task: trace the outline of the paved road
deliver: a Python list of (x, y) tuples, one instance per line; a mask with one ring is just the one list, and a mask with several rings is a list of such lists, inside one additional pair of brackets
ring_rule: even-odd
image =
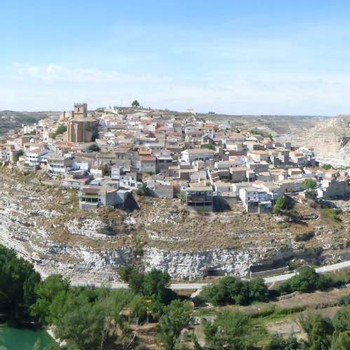
[(345, 261), (336, 264), (328, 265), (322, 267), (316, 268), (316, 271), (320, 273), (325, 272), (334, 271), (336, 270), (350, 267), (350, 261)]
[[(210, 284), (208, 283), (174, 283), (170, 285), (170, 289), (177, 290), (199, 290)], [(316, 268), (316, 272), (321, 273), (334, 271), (350, 267), (350, 261), (345, 261), (337, 264), (327, 265), (322, 267)], [(292, 273), (284, 274), (264, 278), (265, 283), (271, 283), (283, 281), (287, 280), (295, 275), (295, 272)], [(103, 285), (102, 283), (90, 283), (75, 281), (71, 281), (71, 285), (76, 286), (84, 286), (89, 285), (99, 287)], [(113, 282), (104, 285), (107, 285), (114, 289), (125, 288), (129, 286), (125, 283), (121, 282)]]
[(110, 282), (106, 283), (94, 282), (87, 281), (89, 282), (81, 281), (71, 280), (70, 284), (73, 286), (93, 286), (98, 287), (107, 286), (114, 289), (128, 288), (128, 284), (127, 283), (119, 282)]
[[(97, 282), (98, 283), (88, 282), (78, 281), (72, 280), (70, 285), (77, 286), (91, 286), (100, 287), (104, 285), (113, 288), (113, 289), (128, 288), (128, 284), (121, 282), (115, 282), (105, 283), (105, 284)], [(175, 283), (170, 285), (170, 288), (174, 290), (186, 290), (201, 289), (209, 284), (207, 283)]]
[[(314, 270), (319, 273), (330, 272), (350, 267), (350, 261), (346, 261), (344, 262), (338, 263), (330, 265), (319, 267)], [(290, 273), (288, 274), (284, 274), (270, 277), (264, 278), (265, 283), (272, 283), (277, 282), (284, 281), (294, 276), (296, 274), (294, 273)]]

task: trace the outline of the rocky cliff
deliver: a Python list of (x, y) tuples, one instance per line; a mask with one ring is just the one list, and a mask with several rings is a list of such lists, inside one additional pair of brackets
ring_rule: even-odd
[(350, 245), (348, 224), (350, 217), (347, 213), (342, 215), (343, 223), (337, 224), (322, 221), (316, 210), (304, 205), (297, 205), (298, 217), (296, 221), (287, 217), (278, 217), (271, 215), (252, 215), (244, 214), (239, 206), (233, 207), (231, 212), (207, 214), (188, 213), (177, 199), (171, 200), (154, 199), (146, 197), (137, 198), (141, 209), (133, 212), (101, 209), (96, 212), (82, 212), (77, 209), (77, 197), (74, 191), (61, 190), (47, 183), (43, 174), (24, 175), (12, 170), (1, 168), (0, 173), (0, 242), (16, 250), (25, 257), (34, 262), (43, 275), (59, 273), (76, 280), (103, 281), (117, 280), (117, 271), (119, 267), (136, 262), (143, 264), (146, 271), (155, 268), (169, 272), (174, 279), (201, 279), (210, 275), (236, 274), (241, 276), (248, 275), (250, 266), (263, 264), (269, 267), (285, 266), (290, 259), (299, 258), (314, 262), (337, 261), (341, 255), (346, 256)]
[(292, 140), (297, 139), (299, 145), (303, 145), (314, 148), (317, 159), (323, 163), (328, 163), (335, 167), (346, 167), (350, 166), (350, 116), (344, 116), (346, 115), (325, 119), (320, 121), (306, 131), (301, 131), (293, 136), (291, 136)]

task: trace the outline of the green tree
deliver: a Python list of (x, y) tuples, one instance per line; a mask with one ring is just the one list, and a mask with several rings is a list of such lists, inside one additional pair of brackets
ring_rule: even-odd
[(56, 138), (56, 136), (60, 135), (66, 132), (67, 130), (67, 126), (62, 124), (63, 125), (59, 125), (56, 130), (53, 136), (53, 138)]
[(107, 310), (100, 304), (93, 304), (87, 303), (77, 307), (62, 315), (62, 317), (56, 327), (57, 336), (61, 339), (66, 341), (70, 344), (74, 345), (77, 349), (102, 349), (101, 344), (104, 339), (106, 318), (108, 314)]
[(30, 319), (29, 309), (36, 299), (35, 290), (36, 286), (40, 281), (40, 275), (34, 270), (33, 266), (22, 258), (18, 258), (14, 250), (8, 249), (0, 245), (0, 313), (6, 315), (8, 322), (15, 325), (24, 321), (28, 322)]
[(337, 312), (333, 320), (333, 324), (336, 331), (339, 332), (343, 332), (350, 331), (350, 306), (345, 306), (347, 307), (344, 307)]
[(135, 319), (137, 324), (146, 320), (147, 316), (147, 306), (145, 297), (141, 295), (136, 294), (132, 299), (129, 305), (131, 316), (131, 318)]
[(297, 338), (293, 336), (289, 336), (288, 338), (284, 338), (284, 337), (278, 334), (274, 334), (270, 342), (267, 346), (264, 347), (264, 350), (300, 350), (304, 349), (302, 344), (298, 342)]
[(91, 144), (87, 149), (88, 151), (93, 152), (100, 152), (101, 149), (97, 144), (93, 143), (95, 144)]
[(178, 193), (177, 196), (183, 203), (186, 202), (186, 191), (182, 191)]
[(342, 332), (334, 332), (333, 335), (332, 339), (331, 346), (330, 350), (347, 350), (349, 349), (350, 339), (350, 330)]
[(202, 144), (201, 147), (201, 149), (215, 150), (215, 146), (212, 144)]
[(307, 333), (308, 338), (306, 342), (307, 349), (314, 350), (326, 350), (330, 349), (331, 344), (332, 336), (334, 329), (332, 323), (329, 319), (324, 318), (320, 315), (315, 313), (309, 313), (305, 315), (302, 314), (299, 319), (300, 324), (305, 332)]
[(169, 303), (170, 289), (169, 291), (170, 275), (166, 272), (164, 272), (154, 269), (145, 275), (144, 279), (143, 290), (144, 295), (151, 297), (163, 303)]
[(332, 165), (328, 164), (323, 164), (322, 167), (323, 169), (328, 170), (332, 169), (333, 168)]
[(213, 324), (208, 322), (204, 324), (204, 331), (209, 349), (216, 350), (228, 349), (229, 350), (245, 350), (251, 348), (259, 342), (259, 332), (262, 336), (264, 332), (263, 330), (259, 330), (254, 326), (250, 317), (237, 311), (230, 311), (226, 310), (219, 313)]
[(226, 291), (223, 289), (221, 285), (217, 284), (213, 284), (203, 288), (200, 294), (200, 298), (206, 302), (213, 303), (211, 304), (217, 305), (221, 305), (228, 301), (227, 300), (228, 296)]
[(296, 275), (290, 279), (290, 285), (293, 291), (308, 292), (314, 291), (318, 289), (322, 290), (329, 287), (332, 283), (331, 279), (324, 275), (318, 274), (315, 269), (309, 266), (303, 266), (297, 270), (297, 275)]
[(316, 180), (312, 179), (306, 179), (302, 182), (301, 187), (304, 190), (310, 191), (311, 190), (315, 190), (317, 188), (317, 184)]
[(131, 265), (127, 265), (122, 267), (118, 270), (118, 273), (120, 277), (124, 282), (128, 283), (130, 280), (130, 278), (134, 270), (134, 266), (133, 268)]
[(173, 350), (180, 334), (182, 330), (188, 326), (192, 318), (192, 311), (191, 307), (189, 303), (185, 301), (173, 300), (170, 305), (169, 305), (164, 308), (164, 313), (160, 319), (159, 324), (159, 336), (163, 344), (165, 350)]
[(215, 305), (233, 304), (246, 305), (253, 301), (266, 301), (268, 298), (268, 290), (262, 279), (254, 279), (250, 281), (243, 281), (237, 277), (228, 276), (220, 279), (219, 283), (204, 288), (200, 296), (202, 299)]
[(243, 281), (239, 278), (231, 277), (227, 277), (222, 279), (220, 279), (222, 280), (218, 283), (222, 285), (222, 286), (226, 293), (225, 302), (233, 302), (234, 304), (245, 305), (249, 304), (250, 301), (249, 296), (250, 293), (249, 288), (249, 282), (247, 281)]
[(133, 293), (138, 294), (144, 294), (144, 281), (145, 277), (144, 274), (139, 272), (135, 269), (133, 269), (132, 272), (131, 272), (128, 280), (129, 286)]
[(118, 343), (122, 349), (128, 343), (132, 344), (132, 337), (127, 323), (124, 322), (121, 315), (121, 311), (131, 302), (132, 294), (128, 291), (124, 290), (112, 291), (108, 288), (97, 289), (93, 288), (72, 287), (65, 293), (61, 293), (55, 298), (52, 304), (51, 310), (54, 310), (56, 316), (53, 320), (57, 335), (61, 339), (67, 341), (68, 348), (77, 349), (105, 349), (105, 344)]
[(129, 284), (129, 286), (133, 293), (140, 294), (158, 301), (163, 304), (166, 304), (170, 302), (173, 296), (172, 292), (169, 288), (170, 279), (170, 275), (166, 272), (164, 272), (154, 269), (149, 272), (145, 274), (140, 272), (136, 269), (132, 267), (124, 267), (119, 270), (119, 273), (122, 279)]
[(341, 211), (330, 208), (321, 208), (320, 211), (321, 217), (326, 220), (336, 222), (341, 222), (342, 220), (338, 213)]
[(140, 103), (136, 100), (134, 100), (131, 105), (131, 107), (135, 108), (139, 108), (140, 107)]
[(37, 317), (41, 323), (45, 325), (50, 324), (54, 322), (54, 318), (57, 317), (55, 310), (55, 304), (53, 304), (55, 298), (59, 298), (60, 302), (58, 306), (59, 310), (61, 307), (61, 300), (65, 301), (66, 296), (66, 292), (68, 291), (70, 284), (69, 280), (62, 277), (62, 275), (56, 274), (50, 276), (45, 280), (39, 284), (36, 288), (37, 301), (31, 308), (31, 313)]
[(151, 190), (148, 188), (147, 183), (142, 183), (142, 186), (137, 190), (137, 194), (141, 196), (151, 196)]
[(293, 207), (293, 203), (291, 199), (290, 198), (283, 195), (283, 196), (277, 198), (277, 199), (273, 207), (273, 211), (276, 213), (283, 212), (281, 211), (292, 209)]
[(14, 157), (14, 161), (18, 162), (17, 161), (19, 160), (19, 156), (20, 158), (24, 153), (24, 151), (22, 150), (17, 150), (16, 152), (15, 150)]
[(269, 295), (268, 289), (264, 282), (265, 281), (261, 278), (253, 278), (249, 283), (249, 297), (251, 301), (260, 301), (264, 302), (268, 301)]

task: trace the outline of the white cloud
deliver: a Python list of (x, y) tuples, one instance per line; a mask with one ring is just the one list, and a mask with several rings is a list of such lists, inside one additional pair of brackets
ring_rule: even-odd
[(131, 83), (144, 82), (164, 82), (169, 80), (169, 78), (143, 74), (139, 75), (135, 74), (126, 74), (115, 71), (102, 70), (91, 68), (75, 68), (54, 64), (41, 65), (15, 64), (16, 73), (18, 78), (26, 79), (29, 78), (45, 81), (50, 81), (75, 82), (79, 83), (88, 82), (102, 83), (117, 82)]
[(8, 79), (0, 85), (1, 104), (0, 109), (55, 110), (69, 110), (75, 101), (85, 101), (93, 108), (109, 105), (129, 105), (136, 97), (145, 107), (164, 108), (183, 110), (190, 108), (203, 112), (211, 110), (229, 114), (310, 114), (331, 115), (350, 112), (350, 102), (347, 97), (350, 86), (350, 75), (338, 74), (282, 74), (267, 72), (231, 72), (223, 70), (198, 77), (159, 77), (151, 75), (122, 74), (116, 71), (108, 71), (88, 68), (78, 69), (55, 64), (41, 65), (15, 65), (16, 76), (21, 80)]

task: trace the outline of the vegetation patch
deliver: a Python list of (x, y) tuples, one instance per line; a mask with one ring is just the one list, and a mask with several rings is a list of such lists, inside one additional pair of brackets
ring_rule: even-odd
[(338, 223), (342, 221), (341, 217), (339, 215), (339, 211), (333, 208), (321, 208), (320, 211), (321, 216), (324, 220)]

